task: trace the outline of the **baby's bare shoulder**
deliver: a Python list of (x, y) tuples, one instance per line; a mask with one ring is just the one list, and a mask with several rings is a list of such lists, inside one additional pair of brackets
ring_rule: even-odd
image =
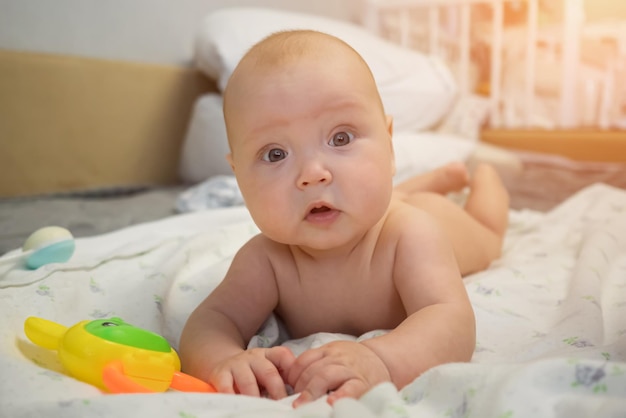
[(266, 269), (273, 270), (276, 265), (283, 264), (292, 257), (288, 246), (277, 242), (270, 239), (266, 236), (262, 234), (257, 234), (244, 244), (237, 253), (232, 264), (242, 265), (242, 268), (251, 269)]
[(281, 271), (280, 266), (285, 264), (286, 256), (284, 246), (269, 239), (261, 233), (249, 239), (239, 250), (238, 250), (233, 259), (222, 283), (222, 287), (235, 289), (242, 294), (246, 294), (251, 292), (258, 297), (262, 294), (272, 298), (276, 298), (276, 283), (278, 279), (279, 272)]
[(430, 225), (436, 225), (436, 220), (429, 213), (402, 200), (398, 199), (393, 199), (390, 204), (390, 207), (387, 215), (387, 219), (385, 223), (385, 227), (401, 233), (413, 233), (413, 228), (417, 228)]
[(384, 229), (380, 237), (381, 242), (387, 246), (394, 246), (396, 254), (404, 248), (408, 248), (410, 253), (418, 252), (422, 252), (422, 249), (436, 247), (435, 243), (438, 243), (446, 239), (443, 233), (443, 229), (436, 219), (429, 213), (421, 209), (402, 201), (392, 201)]

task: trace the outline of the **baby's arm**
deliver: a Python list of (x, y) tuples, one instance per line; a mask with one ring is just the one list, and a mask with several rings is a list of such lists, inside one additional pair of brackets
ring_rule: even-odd
[(392, 380), (398, 387), (402, 387), (430, 368), (444, 363), (466, 361), (471, 359), (475, 346), (475, 321), (474, 314), (453, 253), (451, 245), (429, 214), (420, 211), (418, 215), (403, 220), (404, 229), (397, 247), (394, 268), (394, 282), (408, 316), (397, 328), (385, 335), (362, 342), (377, 354), (387, 367)]
[(360, 343), (348, 342), (331, 343), (302, 354), (296, 361), (289, 374), (289, 381), (301, 395), (294, 404), (299, 405), (323, 395), (329, 390), (335, 391), (328, 397), (331, 403), (342, 397), (359, 397), (377, 383), (390, 380), (399, 388), (404, 386), (431, 367), (444, 363), (470, 360), (475, 346), (475, 325), (473, 312), (450, 244), (431, 218), (424, 211), (410, 212), (403, 211), (388, 220), (388, 225), (395, 228), (399, 232), (394, 263), (394, 283), (407, 313), (407, 318), (398, 326), (387, 334)]
[(275, 307), (278, 299), (278, 293), (271, 266), (262, 249), (263, 241), (257, 237), (248, 242), (236, 255), (224, 280), (194, 311), (189, 318), (182, 332), (179, 350), (183, 371), (213, 384), (220, 393), (240, 393), (259, 397), (261, 387), (265, 389), (272, 398), (280, 398), (287, 395), (281, 372), (289, 369), (295, 358), (289, 349), (282, 347), (246, 350), (247, 343)]

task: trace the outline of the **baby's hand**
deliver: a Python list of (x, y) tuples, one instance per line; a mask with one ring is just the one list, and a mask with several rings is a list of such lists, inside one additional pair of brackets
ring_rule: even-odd
[(343, 397), (349, 397), (358, 398), (375, 385), (382, 382), (391, 380), (389, 372), (383, 361), (376, 354), (363, 344), (347, 341), (340, 341), (330, 343), (318, 348), (307, 351), (298, 357), (288, 374), (288, 381), (300, 395), (293, 403), (294, 407), (314, 400), (333, 390), (327, 399), (330, 404)]
[(238, 393), (257, 397), (261, 395), (262, 387), (272, 399), (279, 399), (287, 396), (283, 375), (289, 371), (296, 358), (287, 347), (273, 347), (271, 348), (253, 348), (227, 359), (222, 362), (211, 372), (210, 381), (220, 393)]

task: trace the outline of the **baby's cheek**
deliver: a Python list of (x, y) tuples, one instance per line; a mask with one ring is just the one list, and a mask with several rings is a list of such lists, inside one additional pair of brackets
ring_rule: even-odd
[(276, 211), (271, 207), (265, 207), (261, 208), (257, 208), (257, 210), (249, 209), (257, 226), (265, 236), (273, 240), (279, 242), (284, 242), (288, 223), (286, 217), (282, 214)]

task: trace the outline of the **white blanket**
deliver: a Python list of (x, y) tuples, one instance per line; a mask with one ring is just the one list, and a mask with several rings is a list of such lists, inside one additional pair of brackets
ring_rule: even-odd
[[(221, 279), (235, 251), (257, 231), (245, 209), (235, 208), (186, 214), (92, 238), (78, 239), (76, 253), (69, 263), (48, 266), (33, 272), (14, 270), (0, 275), (0, 415), (8, 417), (84, 417), (107, 416), (194, 417), (243, 416), (380, 417), (626, 417), (626, 192), (603, 185), (593, 185), (574, 196), (551, 212), (512, 211), (503, 257), (487, 270), (464, 279), (477, 316), (477, 347), (472, 363), (444, 365), (434, 368), (400, 390), (383, 383), (358, 400), (341, 400), (332, 408), (322, 399), (295, 411), (290, 406), (293, 397), (280, 401), (219, 394), (191, 394), (174, 392), (146, 395), (107, 395), (64, 374), (54, 353), (33, 345), (24, 337), (23, 322), (28, 315), (40, 316), (69, 326), (82, 320), (116, 315), (131, 323), (165, 335), (175, 347), (182, 327), (189, 313)], [(350, 337), (332, 334), (320, 334), (286, 344), (297, 352), (333, 339)], [(270, 320), (252, 344), (273, 342), (277, 335), (276, 323)]]

